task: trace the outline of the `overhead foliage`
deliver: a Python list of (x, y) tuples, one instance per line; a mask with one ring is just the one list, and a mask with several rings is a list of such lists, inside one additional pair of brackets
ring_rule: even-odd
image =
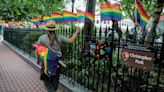
[(14, 21), (25, 20), (29, 20), (33, 17), (40, 17), (44, 15), (49, 14), (53, 11), (59, 11), (63, 9), (64, 8), (64, 4), (65, 4), (64, 0), (0, 0), (0, 19), (2, 19), (8, 21)]
[[(123, 11), (124, 11), (125, 15), (124, 17), (128, 17), (134, 21), (134, 17), (135, 7), (135, 0), (123, 0), (119, 2)], [(154, 8), (156, 4), (156, 0), (140, 0), (143, 7), (150, 16), (152, 16), (154, 14), (155, 10)]]

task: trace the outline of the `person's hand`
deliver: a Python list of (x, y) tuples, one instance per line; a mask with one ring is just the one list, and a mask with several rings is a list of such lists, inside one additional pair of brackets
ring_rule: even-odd
[(36, 42), (31, 45), (35, 48), (41, 45), (41, 44), (38, 43)]
[(99, 40), (97, 40), (98, 44), (103, 44), (104, 42), (105, 41)]
[(35, 42), (31, 45), (34, 47), (36, 47), (36, 45), (39, 45), (37, 44), (39, 43)]
[(81, 29), (79, 26), (78, 29), (76, 32), (77, 34), (80, 33)]
[(37, 46), (35, 45), (37, 44), (32, 44), (33, 47)]

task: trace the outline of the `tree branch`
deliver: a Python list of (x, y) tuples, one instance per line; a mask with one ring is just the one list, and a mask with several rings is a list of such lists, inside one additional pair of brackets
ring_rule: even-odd
[(133, 11), (132, 16), (133, 19), (132, 19), (135, 23), (135, 17), (134, 19), (135, 15), (135, 12), (134, 14), (135, 8), (135, 7), (131, 10)]
[[(132, 9), (133, 13), (130, 13), (130, 6), (129, 8), (130, 4), (129, 2), (131, 1), (128, 0), (129, 5), (128, 6), (128, 10), (127, 8), (128, 12), (128, 13), (130, 17), (132, 20), (132, 21), (136, 22), (134, 20), (134, 15), (133, 17), (134, 13), (134, 9)], [(135, 7), (134, 6), (134, 8), (135, 8)]]
[(152, 2), (152, 0), (150, 0), (150, 3), (147, 8), (146, 11), (146, 12), (151, 8), (149, 8)]
[(131, 14), (129, 8), (128, 11), (129, 16), (132, 20), (133, 21), (134, 21), (133, 14), (132, 12)]

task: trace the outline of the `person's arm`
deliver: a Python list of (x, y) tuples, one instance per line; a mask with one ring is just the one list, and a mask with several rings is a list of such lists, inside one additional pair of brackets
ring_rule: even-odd
[(81, 30), (79, 27), (78, 29), (73, 35), (70, 39), (69, 42), (69, 44), (72, 44), (75, 40), (77, 38), (78, 34)]

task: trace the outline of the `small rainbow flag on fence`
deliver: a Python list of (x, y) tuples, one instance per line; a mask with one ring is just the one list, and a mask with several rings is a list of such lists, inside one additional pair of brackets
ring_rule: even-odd
[(117, 21), (121, 20), (122, 14), (122, 12), (119, 5), (117, 4), (103, 3), (100, 5), (101, 13), (101, 20), (116, 20)]
[(51, 14), (52, 21), (53, 20), (57, 22), (62, 22), (63, 20), (63, 18), (62, 14), (54, 12)]
[(38, 24), (40, 22), (40, 18), (32, 18), (32, 21), (34, 25)]
[(43, 17), (43, 22), (46, 22), (52, 19), (51, 16), (46, 15), (44, 16)]
[(52, 50), (45, 47), (39, 44), (35, 44), (34, 46), (36, 50), (37, 56), (38, 56), (37, 61), (39, 61), (39, 63), (41, 66), (45, 74), (49, 76), (56, 75), (56, 72), (59, 61), (59, 58), (57, 54), (52, 51)]
[(142, 6), (138, 0), (136, 0), (136, 4), (135, 5), (136, 9), (135, 14), (135, 19), (137, 23), (141, 25), (142, 28), (144, 28), (149, 20), (150, 18), (147, 14)]
[(94, 14), (89, 12), (85, 12), (80, 10), (77, 10), (77, 21), (80, 22), (93, 22), (94, 20)]
[(4, 20), (0, 20), (0, 23), (4, 23), (5, 21)]
[(67, 11), (65, 11), (63, 12), (64, 22), (76, 22), (77, 20), (77, 14)]

